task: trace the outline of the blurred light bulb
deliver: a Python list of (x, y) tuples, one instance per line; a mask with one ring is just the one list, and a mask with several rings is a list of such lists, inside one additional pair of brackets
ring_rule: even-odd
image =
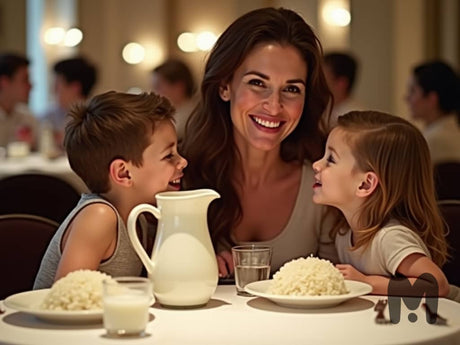
[(70, 28), (66, 33), (64, 41), (64, 45), (69, 47), (73, 47), (77, 45), (82, 41), (83, 35), (82, 31), (77, 28)]
[(133, 42), (129, 42), (131, 43), (126, 44), (122, 51), (122, 56), (125, 61), (126, 62), (130, 64), (137, 64), (143, 61), (145, 56), (145, 50), (143, 46), (138, 43)]
[(196, 38), (194, 33), (188, 32), (184, 32), (178, 36), (177, 42), (178, 46), (182, 51), (187, 52), (196, 52), (198, 49), (196, 42)]
[(196, 44), (199, 49), (203, 51), (209, 51), (213, 46), (217, 39), (217, 36), (213, 33), (208, 31), (204, 31), (204, 32), (199, 33), (196, 38)]
[(46, 30), (44, 36), (44, 42), (50, 45), (56, 45), (63, 41), (63, 40), (65, 36), (65, 31), (63, 28), (59, 27), (53, 27)]
[(351, 15), (348, 9), (336, 4), (332, 3), (325, 6), (323, 10), (323, 17), (326, 23), (332, 26), (338, 26), (342, 27), (350, 25), (351, 20)]
[(337, 8), (331, 13), (332, 19), (336, 26), (346, 26), (350, 24), (351, 18), (350, 12), (348, 10), (341, 8)]

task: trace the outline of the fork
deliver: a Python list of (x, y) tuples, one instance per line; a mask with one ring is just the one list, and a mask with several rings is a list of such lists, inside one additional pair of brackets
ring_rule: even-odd
[(377, 311), (377, 314), (375, 318), (375, 322), (378, 324), (385, 324), (389, 323), (388, 319), (387, 321), (384, 315), (384, 311), (388, 302), (386, 299), (379, 299), (374, 308), (374, 311)]

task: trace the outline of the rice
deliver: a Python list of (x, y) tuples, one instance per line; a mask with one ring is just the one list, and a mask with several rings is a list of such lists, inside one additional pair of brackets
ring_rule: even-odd
[(53, 310), (89, 310), (102, 309), (102, 281), (106, 279), (113, 279), (108, 275), (99, 271), (85, 270), (78, 270), (72, 272), (55, 282), (39, 307), (40, 309)]
[(298, 258), (284, 264), (277, 273), (274, 274), (272, 283), (269, 289), (269, 293), (280, 295), (305, 296), (339, 295), (348, 293), (345, 284), (343, 276), (340, 272), (330, 261), (313, 257)]

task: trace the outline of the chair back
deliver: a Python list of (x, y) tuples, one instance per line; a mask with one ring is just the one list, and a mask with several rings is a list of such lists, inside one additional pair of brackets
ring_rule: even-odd
[(434, 176), (437, 195), (437, 200), (460, 200), (460, 162), (442, 162), (444, 163), (439, 163), (434, 166)]
[(76, 205), (80, 197), (78, 192), (67, 182), (57, 177), (43, 174), (23, 174), (6, 177), (0, 180), (0, 214), (4, 214), (21, 213), (37, 215), (54, 220), (60, 224), (68, 214)]
[(449, 253), (451, 256), (447, 263), (442, 268), (442, 269), (450, 283), (455, 285), (460, 286), (460, 200), (443, 200), (438, 202), (441, 213), (445, 221), (449, 228), (449, 231), (446, 237), (447, 242), (450, 247), (450, 251)]
[(58, 228), (59, 224), (52, 220), (39, 216), (23, 214), (11, 214), (9, 215), (0, 215), (0, 241), (1, 245), (0, 256), (0, 271), (2, 275), (0, 286), (0, 300), (12, 294), (24, 291), (31, 290), (43, 256), (52, 237)]

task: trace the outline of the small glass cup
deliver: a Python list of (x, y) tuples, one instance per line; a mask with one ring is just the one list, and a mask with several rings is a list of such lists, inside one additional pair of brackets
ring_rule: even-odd
[(244, 290), (245, 286), (250, 283), (256, 281), (269, 279), (271, 263), (272, 249), (270, 246), (258, 245), (243, 245), (239, 246), (232, 247), (232, 252), (234, 265), (235, 279), (237, 294), (243, 296), (253, 296)]
[(153, 295), (152, 283), (149, 279), (141, 277), (118, 277), (111, 280), (108, 279), (103, 281), (103, 323), (109, 337), (137, 336), (140, 337), (145, 335), (145, 331), (149, 316), (149, 307), (152, 303)]

